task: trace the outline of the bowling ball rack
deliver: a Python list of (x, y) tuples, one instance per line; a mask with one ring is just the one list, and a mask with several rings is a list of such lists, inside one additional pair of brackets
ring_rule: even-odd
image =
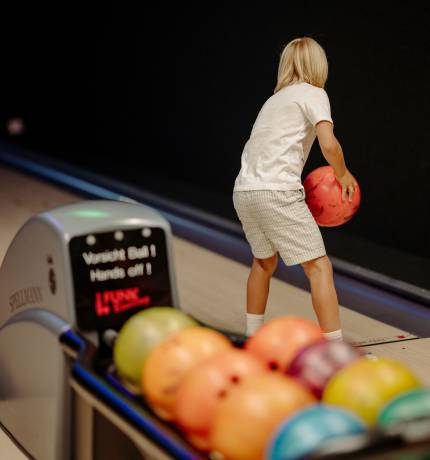
[[(70, 359), (70, 382), (73, 392), (74, 424), (74, 439), (73, 448), (77, 459), (85, 456), (90, 449), (93, 460), (98, 460), (102, 458), (136, 460), (146, 459), (151, 460), (207, 460), (211, 457), (195, 449), (174, 425), (158, 418), (147, 405), (142, 397), (134, 394), (122, 384), (116, 376), (109, 347), (103, 346), (98, 348), (81, 336), (69, 330), (60, 336), (60, 342)], [(427, 459), (430, 452), (430, 417), (403, 422), (384, 429), (374, 429), (362, 434), (339, 439), (327, 444), (306, 458), (306, 460), (393, 460), (399, 458), (399, 454), (414, 455), (414, 459)]]
[(69, 330), (60, 336), (60, 342), (70, 359), (70, 384), (73, 390), (74, 426), (73, 447), (76, 458), (92, 458), (96, 460), (104, 458), (135, 460), (147, 459), (154, 460), (178, 459), (183, 460), (201, 460), (209, 458), (192, 447), (174, 426), (159, 419), (146, 404), (142, 397), (133, 394), (117, 379), (113, 369), (112, 358), (107, 351), (108, 347), (103, 347), (103, 352), (81, 336)]

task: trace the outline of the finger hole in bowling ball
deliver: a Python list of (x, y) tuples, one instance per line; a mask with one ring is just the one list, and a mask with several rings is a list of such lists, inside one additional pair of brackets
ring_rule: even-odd
[(218, 397), (219, 398), (221, 399), (226, 397), (227, 393), (227, 391), (225, 390), (221, 390), (220, 392), (219, 390)]
[(268, 364), (269, 369), (272, 370), (278, 370), (279, 368), (279, 364), (275, 361), (270, 361)]
[(230, 379), (233, 384), (238, 384), (240, 382), (240, 378), (237, 376), (232, 376), (231, 379)]

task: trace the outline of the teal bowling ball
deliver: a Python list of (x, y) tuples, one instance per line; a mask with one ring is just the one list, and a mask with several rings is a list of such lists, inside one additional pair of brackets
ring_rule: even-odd
[(430, 388), (420, 388), (401, 394), (392, 400), (383, 408), (378, 417), (378, 425), (384, 427), (397, 422), (405, 421), (421, 417), (430, 417)]
[(267, 451), (266, 460), (294, 460), (310, 454), (320, 447), (326, 442), (343, 436), (359, 434), (365, 432), (365, 428), (363, 424), (357, 416), (343, 409), (323, 404), (316, 404), (298, 413), (294, 416), (289, 418), (279, 427), (271, 441), (270, 445)]

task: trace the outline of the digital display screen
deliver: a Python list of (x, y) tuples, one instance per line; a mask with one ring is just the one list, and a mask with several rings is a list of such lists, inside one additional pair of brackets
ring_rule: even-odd
[(165, 231), (155, 226), (131, 230), (120, 230), (104, 233), (97, 233), (75, 237), (70, 241), (69, 246), (73, 277), (77, 322), (79, 329), (86, 331), (110, 328), (117, 329), (132, 315), (142, 309), (157, 305), (172, 306), (172, 299)]

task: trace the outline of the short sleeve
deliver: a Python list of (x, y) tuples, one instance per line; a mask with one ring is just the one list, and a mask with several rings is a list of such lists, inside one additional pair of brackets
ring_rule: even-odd
[(322, 89), (318, 89), (317, 91), (314, 91), (306, 97), (300, 105), (302, 106), (302, 109), (306, 117), (313, 126), (316, 126), (319, 122), (324, 121), (328, 121), (334, 123), (332, 119), (331, 114), (330, 102), (326, 91)]

